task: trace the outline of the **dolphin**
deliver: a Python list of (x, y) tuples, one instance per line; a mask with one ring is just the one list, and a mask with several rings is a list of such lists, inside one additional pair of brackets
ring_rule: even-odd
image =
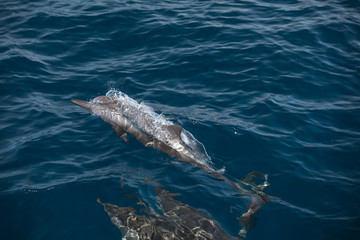
[[(250, 228), (254, 225), (254, 216), (262, 207), (267, 202), (272, 198), (264, 193), (263, 189), (269, 185), (266, 175), (251, 173), (244, 179), (247, 181), (234, 182), (210, 166), (211, 161), (203, 145), (189, 132), (181, 126), (173, 123), (167, 119), (161, 114), (157, 114), (152, 108), (137, 101), (120, 92), (117, 94), (97, 97), (88, 102), (72, 98), (71, 102), (87, 110), (93, 114), (99, 117), (111, 126), (118, 136), (128, 143), (127, 134), (130, 134), (146, 147), (151, 147), (203, 170), (214, 177), (225, 181), (237, 191), (250, 198), (250, 203), (248, 207), (248, 211), (242, 215), (241, 219), (242, 225), (241, 234), (245, 237)], [(260, 179), (264, 179), (263, 184), (258, 184), (250, 179)]]
[(97, 200), (104, 208), (110, 218), (112, 223), (121, 231), (123, 240), (131, 240), (135, 239), (140, 240), (156, 239), (161, 240), (181, 240), (185, 239), (198, 240), (214, 239), (219, 240), (223, 240), (238, 239), (232, 236), (231, 236), (222, 228), (218, 222), (205, 215), (200, 213), (198, 210), (173, 198), (178, 195), (161, 188), (157, 187), (154, 190), (157, 196), (157, 201), (162, 215), (153, 210), (151, 212), (152, 214), (143, 215), (138, 214), (134, 208), (130, 207), (121, 207), (103, 202), (98, 198)]

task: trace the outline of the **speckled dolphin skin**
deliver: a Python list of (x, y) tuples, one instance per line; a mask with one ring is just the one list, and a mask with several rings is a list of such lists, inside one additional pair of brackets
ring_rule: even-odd
[(234, 182), (219, 172), (213, 169), (211, 165), (211, 160), (202, 144), (190, 133), (179, 125), (177, 125), (166, 119), (162, 114), (158, 114), (151, 108), (134, 100), (121, 92), (118, 94), (107, 96), (99, 96), (88, 102), (74, 99), (70, 100), (75, 104), (78, 105), (94, 114), (112, 126), (117, 135), (129, 143), (127, 134), (130, 134), (146, 147), (151, 147), (203, 170), (214, 177), (225, 181), (236, 190), (251, 200), (248, 206), (248, 211), (243, 214), (241, 218), (242, 225), (241, 234), (245, 237), (247, 233), (254, 224), (254, 216), (271, 197), (262, 192), (264, 188), (269, 185), (267, 181), (267, 175), (264, 175), (264, 184), (255, 184), (251, 181), (246, 181)]
[(98, 202), (103, 205), (113, 224), (120, 229), (124, 240), (148, 240), (152, 239), (161, 240), (182, 240), (186, 239), (191, 240), (223, 240), (238, 239), (227, 234), (216, 221), (202, 214), (194, 208), (179, 201), (174, 198), (175, 194), (163, 189), (155, 188), (158, 203), (162, 214), (157, 214), (156, 216), (142, 215), (137, 214), (135, 209), (130, 207), (121, 207), (101, 202), (98, 198)]

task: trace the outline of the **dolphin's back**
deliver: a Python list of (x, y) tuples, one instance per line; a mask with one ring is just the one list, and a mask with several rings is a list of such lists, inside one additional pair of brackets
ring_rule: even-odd
[(116, 103), (117, 110), (137, 128), (146, 134), (176, 150), (181, 152), (198, 162), (207, 166), (211, 161), (202, 143), (201, 143), (188, 131), (170, 121), (161, 114), (156, 113), (150, 106), (140, 103), (121, 92), (109, 92), (106, 96), (113, 99)]

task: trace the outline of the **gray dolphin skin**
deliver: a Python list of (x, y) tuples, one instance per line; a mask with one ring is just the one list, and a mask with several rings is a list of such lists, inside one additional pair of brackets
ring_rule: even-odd
[(178, 195), (157, 187), (158, 188), (153, 188), (157, 195), (157, 200), (162, 214), (152, 211), (153, 216), (137, 214), (135, 209), (131, 207), (120, 207), (111, 204), (103, 203), (98, 199), (97, 201), (104, 206), (104, 208), (110, 218), (112, 223), (121, 231), (123, 240), (148, 240), (152, 239), (161, 240), (205, 240), (209, 239), (218, 240), (223, 240), (238, 239), (227, 234), (216, 221), (202, 214), (194, 208), (193, 208), (173, 198)]
[[(89, 111), (111, 125), (116, 134), (129, 144), (127, 134), (130, 134), (146, 147), (151, 147), (203, 170), (216, 178), (223, 180), (239, 192), (250, 199), (250, 203), (248, 206), (248, 211), (242, 215), (241, 220), (243, 228), (241, 229), (240, 234), (245, 237), (250, 228), (253, 226), (255, 213), (261, 209), (265, 202), (269, 201), (271, 198), (263, 192), (264, 188), (269, 185), (267, 181), (267, 175), (263, 175), (255, 173), (250, 173), (242, 182), (234, 182), (211, 167), (211, 160), (202, 144), (189, 132), (180, 126), (173, 123), (167, 119), (161, 114), (157, 114), (152, 108), (136, 101), (125, 94), (120, 92), (115, 92), (117, 93), (105, 96), (99, 96), (88, 102), (80, 100), (72, 99), (73, 103)], [(255, 184), (253, 180), (262, 179), (265, 181), (261, 184)]]

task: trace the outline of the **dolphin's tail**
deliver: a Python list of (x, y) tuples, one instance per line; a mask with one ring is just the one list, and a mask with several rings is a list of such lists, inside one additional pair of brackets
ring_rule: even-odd
[(90, 103), (85, 101), (75, 99), (71, 99), (71, 102), (89, 111), (90, 111)]
[(268, 175), (256, 172), (251, 172), (239, 183), (234, 184), (240, 189), (245, 189), (240, 185), (244, 185), (252, 188), (250, 191), (246, 191), (251, 198), (250, 203), (248, 207), (248, 211), (243, 214), (239, 220), (241, 224), (242, 228), (237, 236), (241, 239), (245, 238), (248, 231), (254, 226), (255, 222), (255, 214), (261, 209), (264, 204), (272, 199), (277, 198), (268, 195), (263, 192), (265, 188), (270, 185), (268, 181)]

